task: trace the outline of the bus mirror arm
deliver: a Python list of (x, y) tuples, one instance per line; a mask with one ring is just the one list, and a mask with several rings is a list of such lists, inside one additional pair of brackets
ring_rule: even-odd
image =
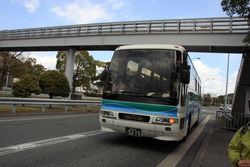
[(182, 64), (181, 67), (181, 72), (180, 79), (183, 84), (189, 84), (190, 80), (190, 66), (186, 64)]
[(101, 81), (105, 81), (105, 79), (107, 75), (107, 71), (103, 70), (102, 74), (101, 75)]
[(107, 62), (105, 65), (104, 69), (101, 75), (101, 81), (105, 81), (105, 80), (107, 77), (108, 71), (110, 66), (110, 62)]

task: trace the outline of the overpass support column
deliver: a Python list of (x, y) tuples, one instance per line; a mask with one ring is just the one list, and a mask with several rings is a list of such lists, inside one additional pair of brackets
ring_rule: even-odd
[(250, 88), (249, 86), (246, 90), (246, 94), (245, 107), (245, 112), (246, 114), (250, 114), (250, 108), (249, 104), (250, 96)]
[(69, 82), (70, 89), (72, 92), (73, 76), (74, 69), (75, 57), (75, 49), (71, 48), (67, 50), (66, 66), (65, 70), (65, 74)]

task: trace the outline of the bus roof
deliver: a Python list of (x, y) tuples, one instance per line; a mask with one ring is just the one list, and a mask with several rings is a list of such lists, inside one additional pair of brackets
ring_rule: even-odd
[(121, 50), (136, 49), (169, 49), (178, 50), (182, 51), (182, 52), (186, 50), (185, 48), (179, 45), (175, 45), (159, 44), (136, 44), (134, 45), (125, 45), (117, 47), (116, 50)]

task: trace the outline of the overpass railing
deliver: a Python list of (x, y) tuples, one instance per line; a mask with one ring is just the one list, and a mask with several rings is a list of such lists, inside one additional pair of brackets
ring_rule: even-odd
[(90, 36), (93, 35), (111, 35), (134, 34), (162, 33), (248, 33), (249, 27), (248, 20), (243, 18), (235, 17), (225, 17), (221, 18), (210, 18), (188, 19), (159, 20), (142, 21), (120, 22), (92, 24), (84, 24), (64, 26), (49, 27), (33, 28), (26, 29), (6, 30), (0, 30), (0, 40), (22, 39), (39, 38), (45, 38), (68, 37)]
[(67, 112), (69, 106), (81, 106), (85, 108), (91, 106), (100, 106), (101, 104), (101, 100), (75, 100), (57, 99), (45, 99), (27, 98), (0, 98), (0, 105), (12, 105), (12, 112), (14, 113), (16, 112), (16, 108), (18, 105), (21, 106), (41, 106), (41, 112), (45, 112), (46, 106), (64, 106), (64, 111)]

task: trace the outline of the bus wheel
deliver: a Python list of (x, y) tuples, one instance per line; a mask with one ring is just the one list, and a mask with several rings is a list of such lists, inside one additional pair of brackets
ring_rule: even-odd
[(197, 126), (198, 126), (199, 122), (199, 118), (200, 112), (198, 112), (198, 116), (196, 121), (194, 125)]
[(188, 120), (188, 125), (187, 126), (186, 135), (182, 138), (181, 142), (185, 142), (187, 138), (188, 134), (189, 136), (191, 122), (191, 114)]
[(191, 118), (191, 112), (188, 120), (187, 134), (188, 135), (189, 135), (191, 128), (191, 120), (192, 116)]
[(180, 142), (184, 143), (187, 139), (187, 136), (184, 136), (181, 140)]

